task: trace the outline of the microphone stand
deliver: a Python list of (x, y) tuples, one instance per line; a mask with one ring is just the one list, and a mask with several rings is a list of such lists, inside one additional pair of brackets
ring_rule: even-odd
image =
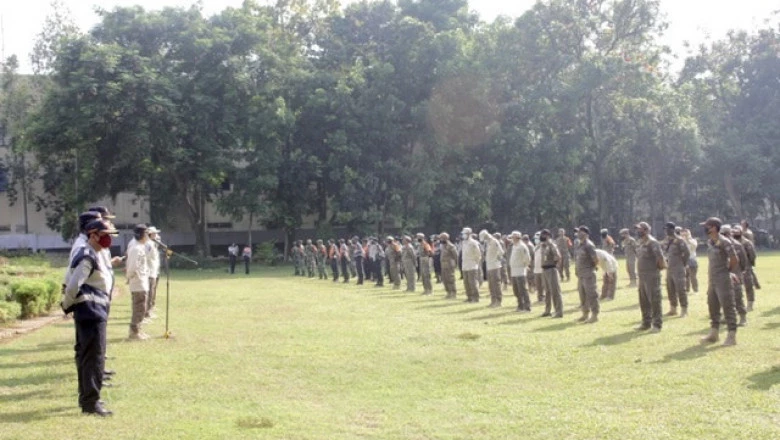
[(172, 335), (169, 329), (169, 320), (170, 298), (170, 270), (169, 261), (171, 256), (176, 256), (194, 264), (197, 266), (199, 262), (172, 251), (167, 245), (156, 239), (151, 239), (165, 251), (166, 288), (166, 301), (165, 324), (165, 329), (164, 338), (169, 339)]

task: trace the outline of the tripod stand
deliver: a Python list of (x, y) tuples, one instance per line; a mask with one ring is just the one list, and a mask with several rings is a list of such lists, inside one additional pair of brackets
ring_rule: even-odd
[(194, 260), (174, 252), (166, 245), (158, 241), (155, 241), (165, 250), (165, 260), (166, 282), (166, 300), (165, 323), (165, 329), (164, 338), (169, 339), (172, 335), (169, 328), (170, 293), (170, 267), (169, 263), (170, 257), (174, 255), (197, 266), (199, 264)]

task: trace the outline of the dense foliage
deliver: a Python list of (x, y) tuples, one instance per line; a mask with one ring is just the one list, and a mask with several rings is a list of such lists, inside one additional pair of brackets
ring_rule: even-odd
[[(584, 222), (596, 227), (623, 227), (640, 218), (657, 224), (671, 218), (685, 222), (716, 214), (729, 218), (777, 218), (780, 188), (780, 122), (780, 25), (749, 33), (735, 33), (689, 57), (679, 78), (669, 73), (657, 38), (664, 28), (657, 0), (544, 0), (513, 22), (504, 17), (487, 24), (471, 13), (466, 0), (360, 1), (341, 9), (336, 0), (279, 0), (269, 7), (247, 0), (242, 7), (205, 18), (197, 7), (147, 11), (135, 6), (100, 12), (103, 21), (86, 35), (52, 23), (47, 66), (50, 83), (40, 99), (22, 100), (13, 85), (13, 64), (5, 64), (1, 115), (24, 115), (14, 151), (34, 151), (46, 191), (35, 199), (50, 215), (50, 225), (68, 235), (73, 226), (64, 222), (93, 198), (129, 191), (150, 197), (154, 223), (163, 224), (176, 203), (185, 205), (201, 251), (209, 246), (203, 212), (207, 202), (216, 202), (223, 213), (272, 228), (283, 228), (291, 239), (306, 215), (313, 215), (321, 232), (340, 224), (355, 232), (381, 232), (389, 226), (435, 230), (490, 224), (502, 229), (568, 226)], [(30, 115), (10, 109), (27, 101), (35, 103)]]

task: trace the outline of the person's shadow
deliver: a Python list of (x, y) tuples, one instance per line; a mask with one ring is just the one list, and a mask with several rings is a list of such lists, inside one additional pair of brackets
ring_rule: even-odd
[(747, 378), (753, 383), (747, 388), (766, 391), (770, 389), (774, 386), (780, 383), (780, 365), (777, 365), (764, 372), (757, 373), (750, 376)]
[(668, 354), (662, 359), (657, 361), (657, 363), (668, 363), (672, 361), (681, 361), (690, 360), (705, 356), (710, 352), (723, 348), (723, 346), (719, 344), (707, 344), (697, 343), (697, 344), (689, 347), (677, 352)]
[(632, 330), (626, 332), (608, 336), (600, 337), (596, 339), (591, 343), (587, 346), (607, 346), (616, 345), (628, 342), (636, 338), (648, 335), (651, 333), (640, 331)]

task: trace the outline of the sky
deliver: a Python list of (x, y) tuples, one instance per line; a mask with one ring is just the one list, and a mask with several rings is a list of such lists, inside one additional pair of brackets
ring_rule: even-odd
[[(669, 23), (669, 27), (662, 39), (663, 44), (668, 45), (679, 59), (671, 64), (680, 67), (686, 51), (682, 42), (688, 41), (694, 47), (706, 42), (708, 38), (717, 39), (724, 37), (729, 29), (755, 29), (764, 25), (765, 20), (772, 19), (776, 24), (780, 19), (780, 15), (773, 15), (773, 11), (780, 11), (780, 0), (661, 0), (663, 11)], [(30, 73), (29, 54), (33, 48), (34, 41), (51, 9), (51, 0), (0, 0), (0, 17), (2, 21), (2, 55), (7, 57), (15, 53), (19, 59), (22, 73)], [(99, 21), (94, 11), (95, 4), (109, 10), (117, 6), (139, 5), (148, 10), (158, 9), (167, 6), (189, 6), (196, 0), (61, 0), (70, 11), (80, 30), (87, 31)], [(469, 0), (470, 8), (479, 13), (483, 20), (492, 21), (498, 14), (516, 18), (533, 5), (536, 0)], [(229, 6), (238, 7), (243, 0), (201, 0), (204, 13), (209, 16)]]

